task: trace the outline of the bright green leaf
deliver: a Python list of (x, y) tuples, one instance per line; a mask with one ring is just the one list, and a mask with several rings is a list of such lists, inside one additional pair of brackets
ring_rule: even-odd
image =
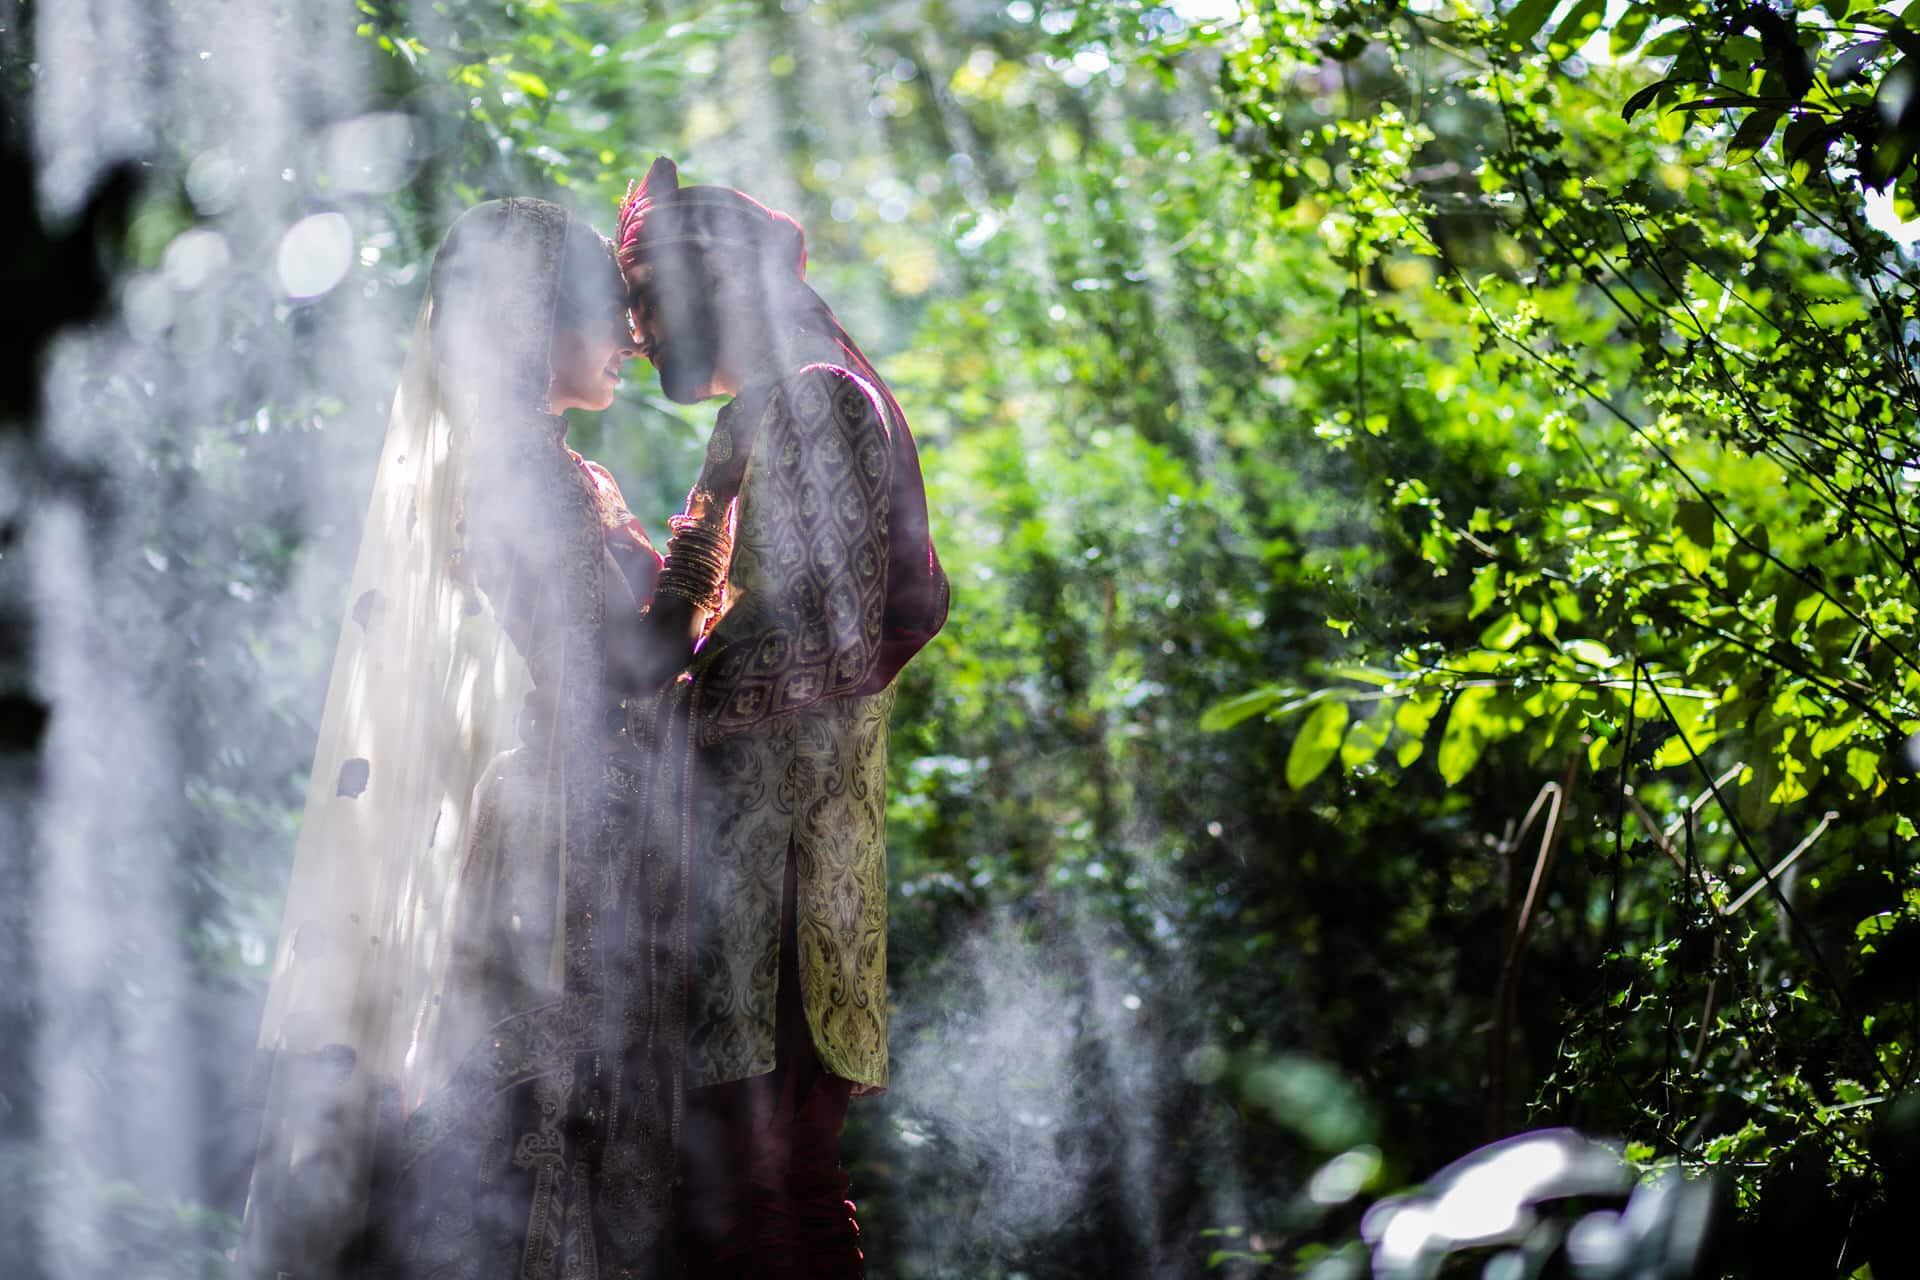
[(1598, 669), (1608, 669), (1618, 664), (1621, 660), (1604, 646), (1590, 639), (1572, 639), (1562, 643), (1562, 651), (1581, 664)]
[(1533, 629), (1515, 614), (1510, 612), (1488, 625), (1481, 633), (1480, 642), (1484, 647), (1498, 651), (1508, 651)]
[(1392, 711), (1389, 703), (1382, 702), (1366, 717), (1354, 722), (1348, 730), (1340, 748), (1340, 757), (1343, 767), (1350, 769), (1365, 764), (1373, 759), (1387, 740), (1392, 730)]
[(1318, 705), (1303, 723), (1290, 748), (1285, 767), (1286, 782), (1295, 790), (1302, 789), (1325, 770), (1339, 752), (1350, 714), (1346, 702), (1328, 701)]
[(1454, 700), (1437, 752), (1435, 763), (1443, 779), (1450, 785), (1458, 784), (1478, 761), (1486, 743), (1488, 726), (1483, 713), (1494, 690), (1484, 687), (1473, 687), (1462, 691)]
[(1216, 732), (1230, 728), (1256, 715), (1263, 714), (1281, 702), (1297, 694), (1298, 690), (1268, 685), (1214, 703), (1204, 711), (1198, 722), (1201, 731)]
[(1871, 793), (1876, 790), (1875, 784), (1879, 774), (1879, 758), (1877, 754), (1857, 747), (1848, 749), (1846, 759), (1846, 772), (1861, 791)]
[(516, 70), (506, 70), (505, 78), (516, 88), (530, 97), (545, 99), (549, 96), (549, 89), (545, 81), (535, 74)]

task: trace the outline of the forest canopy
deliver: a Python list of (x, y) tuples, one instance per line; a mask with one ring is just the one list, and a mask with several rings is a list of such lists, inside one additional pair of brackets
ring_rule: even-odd
[[(27, 487), (0, 486), (0, 581), (35, 606), (1, 672), (31, 729), (8, 739), (5, 953), (30, 979), (0, 1009), (19, 1060), (0, 1057), (0, 1225), (52, 1243), (35, 1206), (67, 1204), (83, 1228), (47, 1246), (48, 1275), (220, 1274), (246, 1190), (245, 1081), (361, 505), (427, 261), (462, 207), (508, 193), (557, 199), (602, 228), (655, 154), (791, 212), (807, 229), (811, 277), (884, 372), (915, 425), (953, 614), (899, 685), (888, 799), (895, 1087), (855, 1112), (847, 1143), (874, 1276), (1362, 1275), (1374, 1253), (1363, 1210), (1489, 1141), (1562, 1124), (1614, 1142), (1634, 1174), (1711, 1178), (1721, 1197), (1706, 1274), (1896, 1276), (1911, 1251), (1900, 1218), (1920, 1190), (1920, 516), (1920, 267), (1920, 32), (1896, 5), (1525, 0), (673, 4), (578, 0), (263, 3), (244, 21), (203, 0), (169, 0), (134, 34), (17, 5), (4, 22), (10, 129), (40, 194), (14, 221), (52, 246), (101, 193), (125, 196), (125, 227), (100, 219), (101, 307), (47, 347), (37, 419), (5, 437)], [(641, 375), (572, 432), (658, 532), (696, 470), (710, 411), (675, 406)], [(33, 913), (79, 888), (88, 946), (54, 946)], [(114, 1070), (52, 1086), (54, 1067), (112, 1045)], [(109, 1124), (98, 1107), (131, 1089), (155, 1117)], [(84, 88), (112, 54), (124, 93)]]

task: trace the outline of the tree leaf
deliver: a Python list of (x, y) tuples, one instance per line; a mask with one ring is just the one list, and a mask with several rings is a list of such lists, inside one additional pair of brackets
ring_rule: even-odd
[(1405, 699), (1395, 710), (1393, 718), (1394, 729), (1403, 736), (1395, 750), (1395, 760), (1402, 769), (1410, 766), (1423, 754), (1425, 735), (1440, 704), (1439, 696), (1429, 693)]
[(1697, 37), (1695, 29), (1685, 26), (1679, 26), (1662, 32), (1649, 41), (1642, 51), (1642, 58), (1673, 57), (1686, 51)]
[(1797, 626), (1796, 612), (1799, 604), (1811, 594), (1812, 588), (1799, 577), (1788, 575), (1779, 583), (1772, 618), (1773, 631), (1778, 638), (1789, 638)]
[(1631, 121), (1634, 116), (1651, 104), (1662, 92), (1675, 82), (1664, 79), (1653, 84), (1644, 87), (1631, 95), (1622, 108), (1621, 115), (1624, 120)]
[(1795, 182), (1804, 182), (1817, 168), (1824, 170), (1828, 152), (1845, 132), (1845, 127), (1813, 115), (1794, 120), (1781, 134), (1780, 150)]
[(1509, 612), (1488, 625), (1481, 633), (1480, 642), (1486, 648), (1498, 651), (1508, 651), (1531, 631), (1531, 627), (1514, 613)]
[(1727, 587), (1736, 597), (1746, 595), (1761, 570), (1767, 563), (1766, 554), (1770, 547), (1770, 537), (1764, 524), (1755, 524), (1743, 532), (1744, 541), (1735, 543), (1726, 560), (1725, 577)]
[(1510, 45), (1526, 45), (1546, 22), (1556, 7), (1558, 0), (1521, 0), (1507, 15), (1503, 33)]
[(1847, 46), (1836, 53), (1829, 65), (1827, 73), (1829, 83), (1835, 87), (1841, 87), (1860, 76), (1869, 62), (1884, 53), (1888, 42), (1883, 39), (1874, 39)]
[(1204, 732), (1218, 732), (1232, 727), (1256, 715), (1262, 714), (1283, 701), (1297, 694), (1297, 690), (1283, 686), (1267, 685), (1215, 702), (1203, 712), (1197, 725)]
[(1474, 572), (1470, 590), (1469, 618), (1475, 617), (1489, 608), (1497, 597), (1501, 587), (1502, 569), (1496, 562), (1479, 566)]
[(1368, 715), (1352, 724), (1342, 742), (1339, 754), (1343, 767), (1350, 769), (1367, 763), (1375, 757), (1390, 735), (1393, 720), (1391, 704), (1383, 701)]
[(1737, 816), (1750, 829), (1762, 826), (1772, 817), (1778, 806), (1771, 798), (1781, 779), (1781, 771), (1776, 757), (1777, 743), (1769, 742), (1761, 745), (1745, 776), (1739, 782), (1735, 805)]
[(1754, 110), (1745, 117), (1729, 142), (1728, 153), (1728, 162), (1737, 162), (1749, 158), (1767, 144), (1784, 111), (1776, 108)]
[(1573, 49), (1581, 47), (1598, 28), (1605, 15), (1606, 0), (1579, 0), (1555, 30), (1551, 41)]
[(1609, 35), (1609, 48), (1611, 56), (1617, 59), (1622, 57), (1639, 44), (1650, 24), (1653, 16), (1652, 6), (1640, 4), (1631, 7), (1616, 21)]
[(1880, 772), (1880, 759), (1877, 753), (1856, 747), (1847, 750), (1846, 771), (1861, 793), (1872, 793), (1875, 789), (1875, 784)]
[(1620, 659), (1601, 644), (1590, 639), (1574, 639), (1565, 642), (1562, 647), (1563, 651), (1577, 662), (1587, 666), (1604, 670), (1619, 664)]
[(1895, 63), (1882, 78), (1876, 89), (1875, 107), (1880, 120), (1892, 126), (1880, 130), (1862, 171), (1867, 186), (1881, 190), (1905, 168), (1916, 150), (1909, 123), (1920, 110), (1920, 70), (1912, 56), (1906, 56)]
[(508, 70), (505, 74), (506, 79), (516, 88), (530, 97), (545, 99), (549, 96), (549, 89), (545, 81), (538, 76), (528, 72), (513, 70)]
[(1710, 549), (1713, 545), (1715, 518), (1712, 506), (1704, 501), (1682, 500), (1677, 503), (1674, 521), (1674, 526), (1680, 535), (1697, 546)]
[(1329, 701), (1321, 704), (1306, 718), (1289, 751), (1285, 767), (1286, 782), (1293, 790), (1302, 789), (1325, 770), (1339, 752), (1349, 719), (1349, 709), (1345, 702)]
[(1493, 692), (1491, 688), (1477, 687), (1464, 690), (1455, 698), (1436, 754), (1435, 763), (1443, 779), (1450, 785), (1457, 785), (1478, 761), (1487, 740), (1483, 709)]
[(1692, 100), (1674, 105), (1672, 110), (1676, 112), (1693, 112), (1744, 107), (1784, 107), (1791, 104), (1791, 100), (1776, 96), (1760, 96), (1733, 94)]

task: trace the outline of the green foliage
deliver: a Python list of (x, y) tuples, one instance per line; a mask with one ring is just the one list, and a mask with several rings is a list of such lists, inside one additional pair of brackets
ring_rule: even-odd
[[(1601, 6), (1520, 3), (1497, 18), (1473, 9), (1264, 11), (1224, 62), (1221, 131), (1246, 157), (1279, 223), (1315, 223), (1352, 273), (1342, 349), (1353, 414), (1322, 436), (1378, 478), (1379, 505), (1436, 581), (1414, 593), (1400, 577), (1381, 583), (1397, 610), (1354, 608), (1360, 651), (1291, 698), (1446, 699), (1444, 715), (1411, 717), (1401, 767), (1432, 767), (1453, 787), (1519, 762), (1592, 780), (1568, 827), (1547, 900), (1568, 924), (1509, 960), (1604, 973), (1593, 995), (1569, 990), (1538, 1112), (1613, 1126), (1691, 1161), (1737, 1168), (1756, 1255), (1798, 1234), (1806, 1257), (1885, 1258), (1892, 1224), (1880, 1165), (1860, 1149), (1865, 1116), (1906, 1089), (1915, 991), (1875, 980), (1852, 919), (1902, 902), (1912, 860), (1904, 741), (1917, 729), (1914, 477), (1913, 266), (1863, 214), (1860, 188), (1912, 182), (1898, 110), (1866, 118), (1809, 70), (1831, 29), (1758, 7), (1631, 6), (1608, 24)], [(1849, 1237), (1823, 1209), (1799, 1209), (1817, 1157), (1822, 1188), (1871, 1225)], [(1218, 704), (1211, 723), (1288, 708), (1263, 690)], [(1737, 108), (1730, 134), (1687, 128), (1708, 108)], [(1779, 162), (1760, 147), (1782, 117), (1793, 133)], [(1737, 63), (1736, 97), (1683, 101), (1683, 85), (1724, 92)], [(1377, 431), (1349, 427), (1367, 403), (1389, 406)], [(1495, 1063), (1518, 1051), (1495, 1034)]]
[[(1778, 163), (1794, 184), (1844, 182), (1875, 191), (1893, 187), (1896, 206), (1909, 218), (1915, 213), (1916, 152), (1920, 150), (1920, 69), (1907, 60), (1920, 46), (1920, 37), (1896, 6), (1855, 6), (1849, 1), (1781, 6), (1683, 1), (1630, 5), (1608, 31), (1608, 52), (1614, 59), (1637, 53), (1664, 64), (1664, 76), (1631, 94), (1621, 109), (1627, 120), (1650, 108), (1736, 120), (1728, 146), (1729, 161), (1755, 160), (1779, 130)], [(1510, 45), (1525, 45), (1532, 34), (1517, 21), (1518, 5), (1505, 33)], [(1562, 55), (1579, 45), (1556, 33)]]
[[(1730, 1269), (1885, 1274), (1912, 1168), (1920, 896), (1906, 739), (1920, 726), (1914, 261), (1866, 216), (1865, 188), (1913, 197), (1903, 84), (1906, 26), (1886, 13), (1649, 3), (1250, 5), (1244, 21), (1196, 22), (1163, 5), (750, 6), (676, 11), (582, 0), (496, 5), (361, 3), (370, 107), (409, 117), (415, 162), (398, 188), (362, 193), (317, 161), (298, 200), (347, 212), (362, 253), (334, 296), (173, 317), (146, 358), (99, 391), (101, 421), (157, 424), (125, 441), (145, 478), (121, 517), (145, 548), (129, 570), (166, 585), (116, 594), (110, 621), (151, 641), (181, 751), (177, 862), (202, 984), (247, 1013), (261, 990), (341, 588), (354, 530), (313, 524), (295, 479), (377, 441), (385, 405), (330, 385), (300, 345), (363, 318), (355, 298), (407, 313), (440, 232), (462, 204), (504, 193), (558, 195), (609, 229), (615, 200), (656, 151), (795, 212), (807, 227), (815, 280), (891, 380), (915, 425), (956, 605), (947, 629), (901, 681), (889, 798), (897, 1055), (911, 1068), (853, 1120), (854, 1179), (877, 1275), (1114, 1275), (1151, 1253), (1173, 1273), (1246, 1275), (1361, 1264), (1347, 1214), (1523, 1123), (1568, 1123), (1624, 1138), (1636, 1159), (1726, 1170), (1737, 1206)], [(704, 420), (640, 388), (572, 430), (657, 533), (695, 469)], [(132, 233), (144, 280), (161, 280), (166, 249), (202, 215), (185, 174), (207, 139), (177, 137)], [(941, 1055), (959, 1055), (973, 1092), (1017, 1097), (989, 1159), (926, 1117)], [(1085, 1177), (1061, 1222), (1005, 1228), (1007, 1151), (1047, 1150)], [(163, 403), (164, 364), (221, 350), (277, 373), (187, 414)], [(1037, 1001), (1068, 1046), (1046, 1080), (986, 1056), (998, 1018)], [(1045, 959), (999, 989), (971, 961), (980, 943)], [(1302, 1213), (1304, 1190), (1339, 1165), (1339, 1211)], [(235, 261), (269, 261), (274, 243), (229, 227)]]

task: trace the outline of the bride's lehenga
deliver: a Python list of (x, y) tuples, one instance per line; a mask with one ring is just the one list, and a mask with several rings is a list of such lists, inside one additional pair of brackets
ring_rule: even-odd
[[(385, 1161), (373, 1198), (382, 1215), (371, 1252), (375, 1275), (544, 1278), (649, 1273), (659, 1267), (670, 1215), (680, 1101), (687, 867), (673, 818), (686, 776), (659, 752), (639, 750), (625, 727), (624, 707), (600, 695), (607, 621), (634, 618), (658, 565), (648, 551), (621, 564), (603, 546), (631, 527), (609, 478), (554, 444), (553, 456), (525, 457), (520, 476), (552, 469), (550, 500), (561, 518), (554, 563), (503, 568), (476, 550), (475, 576), (528, 659), (538, 705), (553, 703), (551, 713), (524, 717), (522, 746), (497, 758), (476, 791), (472, 826), (457, 882), (426, 1091)], [(650, 840), (645, 819), (655, 798), (666, 803), (666, 830)]]
[(554, 305), (567, 236), (592, 233), (544, 201), (506, 200), (467, 213), (443, 245), (383, 453), (335, 664), (260, 1044), (271, 1082), (239, 1262), (242, 1275), (571, 1278), (658, 1274), (666, 1265), (684, 1079), (690, 776), (684, 685), (636, 705), (613, 694), (607, 648), (628, 636), (661, 564), (604, 472), (565, 448), (562, 421), (543, 412)]

